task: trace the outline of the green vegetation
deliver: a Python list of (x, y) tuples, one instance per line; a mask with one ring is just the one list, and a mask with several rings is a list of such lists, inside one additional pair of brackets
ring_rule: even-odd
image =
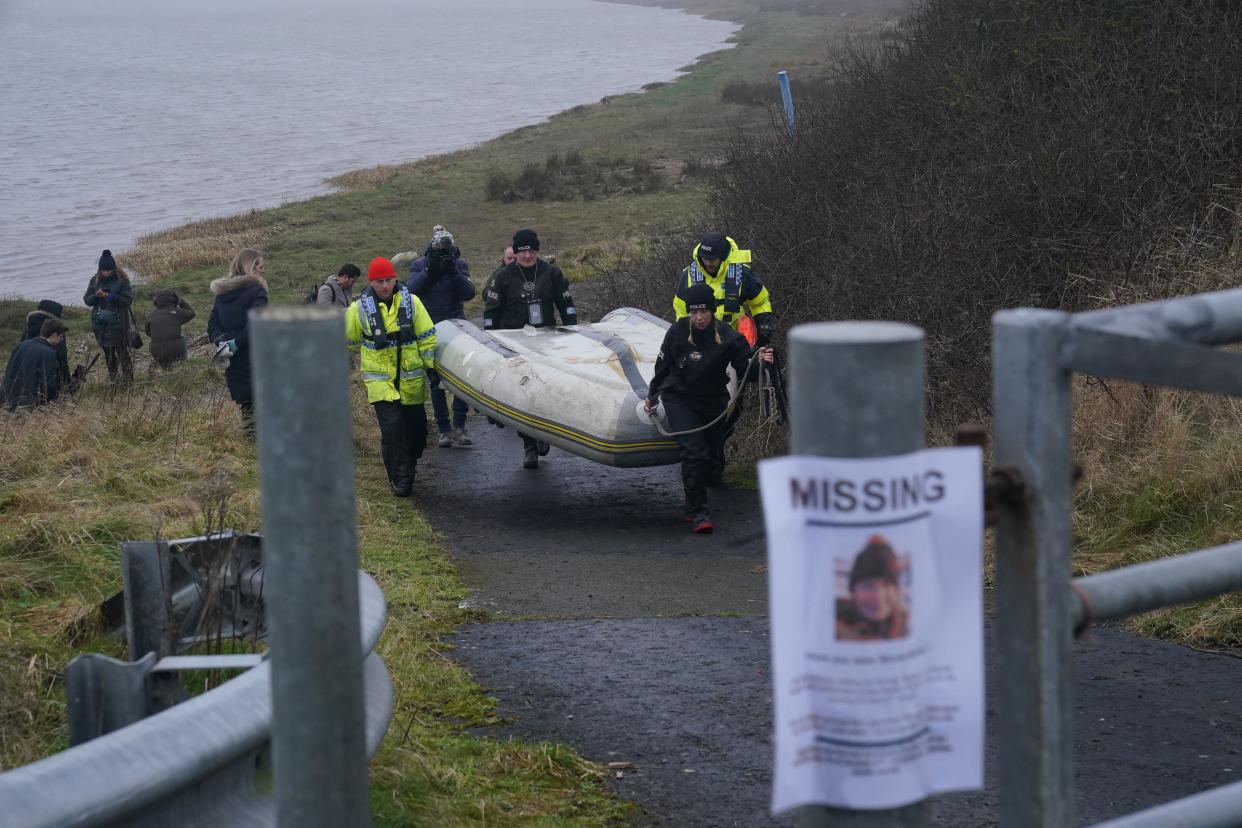
[[(207, 287), (241, 246), (260, 246), (267, 254), (272, 301), (296, 302), (309, 284), (349, 260), (364, 266), (373, 257), (424, 246), (437, 222), (450, 227), (477, 275), (485, 275), (517, 227), (532, 226), (573, 279), (594, 276), (641, 252), (649, 240), (695, 219), (706, 182), (718, 167), (730, 132), (767, 123), (764, 109), (720, 102), (725, 83), (772, 81), (778, 68), (822, 72), (835, 37), (857, 22), (788, 12), (757, 12), (743, 2), (726, 8), (691, 0), (745, 20), (737, 48), (709, 56), (690, 74), (664, 86), (573, 110), (470, 150), (408, 164), (357, 171), (337, 178), (338, 194), (153, 234), (121, 257), (122, 264), (182, 293), (200, 313), (186, 329), (192, 339), (203, 332), (212, 301)], [(138, 381), (130, 394), (108, 395), (101, 363), (79, 398), (28, 415), (0, 416), (0, 688), (0, 770), (61, 750), (66, 739), (61, 671), (79, 651), (121, 655), (121, 644), (100, 632), (96, 606), (121, 586), (117, 544), (124, 539), (187, 536), (221, 524), (261, 532), (254, 449), (239, 436), (238, 414), (200, 344), (188, 363), (169, 373), (146, 374), (145, 352), (139, 352)], [(494, 703), (452, 658), (445, 637), (469, 615), (459, 606), (467, 591), (418, 511), (396, 508), (384, 482), (374, 418), (357, 389), (354, 414), (361, 565), (379, 580), (389, 603), (389, 620), (380, 648), (397, 689), (394, 722), (372, 765), (372, 802), (378, 825), (464, 825), (469, 824), (606, 825), (623, 821), (630, 807), (608, 794), (602, 770), (565, 747), (471, 736), (468, 729), (495, 721)], [(533, 164), (552, 176), (574, 202), (486, 200), (489, 176), (520, 174)], [(0, 341), (0, 359), (6, 356), (32, 303), (0, 300)], [(72, 363), (87, 362), (94, 350), (85, 309), (68, 309)], [(138, 286), (135, 310), (141, 320), (148, 308), (153, 286)], [(599, 186), (599, 178), (627, 180), (621, 187)]]

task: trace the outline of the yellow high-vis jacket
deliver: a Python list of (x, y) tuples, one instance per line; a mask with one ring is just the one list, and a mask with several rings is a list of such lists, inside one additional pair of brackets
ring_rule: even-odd
[[(420, 300), (399, 284), (389, 303), (380, 302), (369, 286), (351, 305), (345, 314), (346, 337), (349, 348), (361, 352), (360, 369), (369, 402), (398, 401), (406, 405), (422, 405), (425, 400), (427, 381), (426, 372), (435, 368), (436, 329)], [(377, 334), (375, 327), (382, 327), (382, 334)], [(383, 324), (377, 326), (373, 323), (378, 320)]]
[(736, 330), (744, 310), (754, 318), (764, 345), (771, 335), (773, 323), (773, 311), (768, 291), (749, 266), (752, 251), (739, 249), (733, 238), (728, 238), (730, 253), (722, 261), (716, 273), (707, 273), (698, 259), (699, 245), (694, 246), (691, 264), (681, 272), (673, 300), (673, 308), (677, 319), (687, 316), (685, 294), (694, 284), (702, 282), (711, 287), (717, 300), (716, 317)]

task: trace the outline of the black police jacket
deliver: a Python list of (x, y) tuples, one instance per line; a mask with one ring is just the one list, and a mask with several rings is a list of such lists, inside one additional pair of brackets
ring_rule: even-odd
[(728, 399), (728, 381), (727, 368), (732, 365), (740, 382), (744, 377), (751, 354), (748, 342), (726, 323), (716, 320), (703, 331), (691, 331), (690, 317), (683, 317), (669, 328), (662, 343), (648, 397), (663, 393), (672, 393), (694, 401), (724, 404)]
[[(497, 269), (489, 279), (484, 289), (484, 329), (518, 329), (530, 323), (537, 328), (555, 325), (554, 309), (560, 313), (563, 325), (577, 324), (577, 315), (568, 280), (557, 266), (537, 259), (533, 268), (525, 269), (515, 262)], [(532, 320), (532, 312), (537, 313), (540, 318)]]

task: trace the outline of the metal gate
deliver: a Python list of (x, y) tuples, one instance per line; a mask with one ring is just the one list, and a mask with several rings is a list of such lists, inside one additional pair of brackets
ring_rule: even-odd
[[(1110, 620), (1242, 588), (1242, 543), (1224, 546), (1075, 579), (1071, 578), (1071, 379), (1077, 373), (1242, 397), (1242, 354), (1215, 347), (1242, 341), (1242, 288), (1181, 298), (1078, 314), (1032, 309), (1004, 310), (993, 317), (994, 464), (1009, 489), (1000, 503), (996, 555), (998, 730), (1006, 740), (1000, 747), (1000, 822), (1006, 828), (1063, 828), (1076, 824), (1072, 755), (1072, 639), (1092, 621)], [(1242, 826), (1242, 783), (1234, 783), (1102, 824), (1108, 828)]]

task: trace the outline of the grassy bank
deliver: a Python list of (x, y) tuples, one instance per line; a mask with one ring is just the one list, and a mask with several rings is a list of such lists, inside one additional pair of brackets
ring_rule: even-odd
[[(343, 176), (338, 194), (155, 234), (121, 257), (123, 264), (183, 293), (200, 313), (187, 329), (191, 337), (203, 332), (211, 303), (207, 285), (242, 245), (265, 249), (273, 301), (297, 301), (308, 286), (348, 260), (364, 265), (370, 258), (423, 246), (436, 222), (453, 230), (479, 281), (517, 226), (533, 226), (572, 277), (583, 278), (625, 246), (640, 248), (651, 238), (694, 221), (703, 189), (731, 131), (761, 126), (770, 117), (765, 107), (721, 101), (728, 85), (772, 83), (778, 68), (814, 74), (823, 72), (833, 41), (866, 23), (833, 16), (756, 9), (759, 3), (700, 4), (745, 23), (735, 48), (706, 57), (691, 73), (668, 85), (573, 110), (467, 151)], [(219, 524), (261, 532), (254, 448), (240, 437), (237, 414), (201, 348), (176, 372), (148, 377), (141, 363), (133, 392), (111, 398), (101, 385), (101, 364), (79, 398), (27, 415), (0, 417), (0, 769), (19, 765), (62, 748), (66, 739), (61, 671), (79, 651), (121, 655), (118, 642), (100, 633), (95, 606), (120, 586), (117, 544), (124, 539), (185, 536)], [(621, 821), (629, 808), (609, 795), (602, 770), (559, 745), (504, 742), (470, 736), (468, 729), (494, 720), (492, 701), (451, 658), (443, 639), (467, 613), (459, 607), (466, 589), (418, 511), (397, 508), (384, 482), (373, 415), (358, 395), (354, 411), (361, 564), (379, 580), (389, 603), (389, 623), (380, 646), (396, 686), (396, 713), (388, 735), (372, 766), (374, 812), (379, 825), (489, 824), (600, 825)], [(530, 180), (551, 176), (570, 189), (573, 201), (489, 201), (488, 182), (524, 175)], [(84, 362), (92, 347), (85, 312), (69, 310), (72, 362)], [(0, 302), (2, 330), (16, 332), (31, 302)], [(140, 319), (154, 287), (149, 284), (137, 288)], [(17, 338), (0, 341), (1, 357)]]

